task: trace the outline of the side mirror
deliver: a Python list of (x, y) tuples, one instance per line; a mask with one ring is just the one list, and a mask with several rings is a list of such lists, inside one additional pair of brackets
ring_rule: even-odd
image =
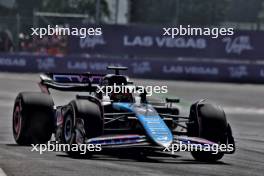
[(141, 97), (137, 96), (135, 98), (135, 103), (136, 105), (140, 105), (141, 103)]
[(110, 97), (108, 96), (103, 96), (102, 99), (103, 102), (111, 102)]
[(180, 98), (176, 97), (177, 98), (167, 98), (165, 99), (167, 103), (179, 103), (180, 102)]

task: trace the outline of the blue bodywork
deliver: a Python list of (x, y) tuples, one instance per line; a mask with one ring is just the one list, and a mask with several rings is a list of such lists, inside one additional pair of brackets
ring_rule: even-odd
[(163, 120), (152, 106), (148, 104), (142, 104), (138, 105), (133, 103), (113, 103), (113, 108), (117, 110), (122, 110), (135, 113), (136, 116), (139, 121), (142, 125), (145, 130), (147, 135), (151, 140), (153, 142), (160, 146), (165, 147), (167, 147), (171, 145), (173, 141), (173, 135), (171, 131), (167, 126)]

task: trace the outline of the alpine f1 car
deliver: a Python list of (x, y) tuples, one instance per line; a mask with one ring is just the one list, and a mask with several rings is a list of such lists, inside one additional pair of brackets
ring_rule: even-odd
[[(106, 95), (102, 92), (97, 91), (99, 86), (128, 85), (133, 84), (127, 76), (119, 74), (120, 70), (125, 70), (127, 67), (108, 67), (108, 69), (116, 70), (114, 74), (95, 74), (89, 73), (77, 74), (48, 73), (40, 75), (41, 80), (39, 84), (41, 92), (25, 92), (19, 93), (14, 103), (13, 120), (13, 133), (16, 143), (20, 145), (26, 145), (44, 143), (48, 143), (53, 133), (57, 141), (63, 144), (101, 144), (102, 148), (137, 147), (144, 147), (148, 150), (158, 150), (163, 151), (170, 148), (174, 144), (199, 144), (203, 145), (224, 144), (235, 144), (230, 125), (227, 121), (225, 114), (222, 108), (216, 105), (211, 104), (204, 100), (201, 100), (191, 105), (189, 116), (181, 116), (179, 110), (175, 105), (180, 102), (178, 98), (167, 98), (158, 102), (150, 99), (145, 92), (139, 94), (129, 93), (123, 93)], [(65, 105), (55, 105), (50, 93), (50, 89), (62, 91), (81, 92), (85, 95), (76, 95), (76, 98)], [(216, 161), (222, 158), (224, 154), (230, 154), (235, 152), (235, 146), (232, 150), (224, 151), (220, 151), (216, 154), (211, 151), (190, 151), (192, 155), (196, 160), (205, 161)]]

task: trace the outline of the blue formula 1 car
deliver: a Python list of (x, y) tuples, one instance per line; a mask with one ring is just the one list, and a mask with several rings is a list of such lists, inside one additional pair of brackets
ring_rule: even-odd
[[(13, 115), (13, 134), (16, 142), (20, 145), (25, 145), (47, 143), (51, 138), (53, 133), (57, 141), (62, 144), (100, 144), (102, 149), (125, 148), (141, 148), (150, 151), (159, 151), (170, 152), (174, 148), (175, 144), (187, 144), (185, 145), (198, 144), (203, 147), (208, 146), (224, 145), (234, 146), (228, 150), (219, 150), (216, 154), (211, 150), (195, 150), (190, 151), (192, 155), (196, 160), (205, 161), (216, 161), (222, 158), (224, 154), (230, 154), (235, 152), (235, 145), (230, 125), (227, 121), (224, 111), (218, 106), (201, 100), (193, 104), (190, 108), (190, 114), (186, 117), (180, 115), (179, 108), (176, 106), (180, 99), (174, 98), (167, 98), (164, 100), (154, 101), (146, 95), (145, 91), (138, 93), (114, 93), (105, 95), (103, 91), (98, 91), (101, 87), (119, 85), (125, 86), (130, 85), (134, 85), (127, 76), (119, 74), (120, 70), (125, 70), (125, 67), (108, 67), (108, 69), (115, 70), (115, 74), (93, 74), (89, 73), (77, 74), (62, 74), (48, 73), (40, 75), (41, 81), (39, 84), (42, 92), (25, 92), (19, 93), (15, 101)], [(60, 106), (55, 106), (52, 98), (49, 89), (64, 91), (81, 92), (85, 95), (76, 95), (76, 98), (67, 104)], [(77, 153), (68, 151), (71, 156)]]

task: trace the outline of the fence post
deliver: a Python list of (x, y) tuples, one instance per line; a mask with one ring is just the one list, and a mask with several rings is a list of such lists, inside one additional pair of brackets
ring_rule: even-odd
[(15, 35), (17, 36), (14, 37), (15, 45), (15, 50), (18, 51), (19, 49), (19, 38), (20, 30), (21, 20), (20, 15), (18, 12), (16, 15), (16, 31)]
[(101, 9), (100, 4), (101, 6), (101, 0), (96, 0), (96, 16), (95, 21), (98, 25), (100, 22), (100, 13)]

